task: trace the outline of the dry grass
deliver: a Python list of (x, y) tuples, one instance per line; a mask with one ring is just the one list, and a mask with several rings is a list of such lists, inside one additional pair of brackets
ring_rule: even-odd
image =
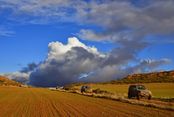
[(118, 101), (125, 103), (129, 103), (130, 104), (143, 106), (147, 107), (151, 107), (161, 109), (174, 111), (174, 103), (172, 102), (164, 102), (157, 100), (149, 100), (143, 99), (139, 100), (133, 99), (128, 99), (121, 95), (119, 95), (111, 93), (103, 93), (99, 94), (93, 93), (82, 93), (78, 90), (69, 90), (71, 91), (59, 90), (62, 91), (71, 93), (75, 93), (91, 97), (100, 98), (108, 99)]
[(3, 76), (0, 76), (0, 86), (21, 86), (21, 84), (12, 80), (9, 79)]
[(167, 115), (170, 117), (174, 117), (174, 113), (171, 111), (164, 110), (160, 110), (155, 108), (145, 107), (136, 105), (132, 105), (127, 103), (123, 103), (116, 101), (109, 100), (89, 97), (81, 95), (70, 93), (56, 91), (52, 91), (48, 89), (29, 88), (9, 87), (0, 87), (0, 117), (12, 117), (10, 116), (19, 117), (49, 117), (68, 116), (72, 116), (80, 117), (85, 116), (87, 117), (92, 116), (99, 117), (104, 116), (108, 117), (111, 116), (115, 117), (119, 116), (130, 117), (137, 117), (142, 116), (147, 117), (152, 116), (157, 117), (163, 117)]
[[(154, 98), (174, 98), (174, 83), (146, 83), (144, 84), (150, 91), (151, 89)], [(118, 95), (121, 95), (127, 97), (128, 90), (129, 84), (89, 84), (91, 88), (95, 89), (100, 88), (102, 90), (108, 91), (109, 92), (114, 93)], [(74, 88), (80, 89), (81, 86), (77, 86)]]
[[(83, 94), (85, 95), (100, 98), (104, 98), (114, 100), (131, 104), (144, 106), (148, 107), (152, 107), (161, 109), (172, 110), (174, 111), (174, 103), (173, 99), (174, 93), (173, 94), (174, 88), (174, 83), (148, 83), (144, 84), (147, 88), (151, 90), (153, 94), (153, 100), (148, 101), (150, 100), (141, 99), (141, 101), (137, 101), (136, 99), (127, 99), (127, 93), (129, 85), (127, 84), (85, 84), (88, 85), (94, 89), (99, 88), (102, 90), (104, 90), (110, 93), (98, 94), (93, 93), (89, 94)], [(76, 89), (80, 90), (80, 87), (82, 86), (75, 86), (74, 89)], [(80, 94), (79, 91), (73, 91), (75, 92)]]

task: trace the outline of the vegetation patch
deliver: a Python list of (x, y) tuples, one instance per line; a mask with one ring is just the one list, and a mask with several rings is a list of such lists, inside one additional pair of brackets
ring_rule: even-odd
[(164, 72), (160, 72), (144, 73), (136, 74), (128, 75), (127, 77), (117, 80), (110, 81), (108, 82), (103, 83), (105, 84), (109, 84), (107, 83), (114, 84), (123, 84), (127, 83), (125, 84), (136, 83), (174, 83), (174, 71), (162, 71)]
[(0, 76), (0, 86), (21, 86), (21, 83), (19, 83), (15, 81), (9, 79), (3, 76)]

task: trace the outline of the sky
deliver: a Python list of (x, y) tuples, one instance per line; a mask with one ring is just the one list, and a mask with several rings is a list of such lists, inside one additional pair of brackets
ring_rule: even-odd
[(63, 85), (75, 82), (101, 82), (123, 78), (129, 74), (151, 72), (155, 71), (174, 70), (174, 56), (173, 52), (174, 48), (174, 6), (174, 0), (90, 0), (16, 0), (0, 0), (0, 74), (4, 75), (12, 79), (35, 86), (52, 86)]

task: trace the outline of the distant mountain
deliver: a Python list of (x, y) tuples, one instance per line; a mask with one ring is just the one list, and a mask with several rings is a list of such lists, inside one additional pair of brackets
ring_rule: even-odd
[(168, 82), (173, 82), (174, 84), (174, 70), (170, 71), (166, 71), (158, 72), (146, 73), (142, 73), (129, 75), (126, 77), (122, 79), (118, 80), (111, 81), (111, 83), (153, 83)]
[(0, 86), (21, 86), (21, 84), (15, 81), (9, 79), (3, 76), (0, 76)]

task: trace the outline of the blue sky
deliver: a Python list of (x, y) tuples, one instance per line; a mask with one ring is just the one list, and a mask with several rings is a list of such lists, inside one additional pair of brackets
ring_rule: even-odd
[[(68, 36), (69, 37), (73, 37), (80, 30), (82, 26), (78, 26), (77, 24), (69, 23), (68, 24), (60, 23), (58, 24), (53, 24), (35, 25), (31, 24), (27, 25), (12, 26), (11, 29), (15, 33), (8, 36), (1, 36), (0, 38), (1, 48), (0, 52), (2, 57), (0, 59), (1, 66), (0, 68), (0, 72), (2, 73), (6, 72), (5, 73), (17, 71), (21, 69), (23, 67), (27, 66), (27, 64), (34, 62), (38, 63), (46, 58), (48, 49), (48, 43), (54, 41), (59, 41), (66, 44)], [(114, 46), (113, 44), (109, 43), (104, 43), (94, 42), (83, 40), (81, 41), (85, 43), (88, 45), (97, 47), (97, 48), (103, 52), (106, 52), (111, 50)]]
[[(89, 68), (83, 71), (73, 75), (77, 77), (77, 75), (95, 71), (98, 76), (102, 75), (97, 71), (111, 69), (107, 71), (116, 71), (112, 75), (108, 73), (111, 79), (117, 76), (120, 77), (131, 73), (144, 72), (147, 70), (149, 72), (153, 71), (168, 70), (174, 69), (174, 54), (172, 53), (174, 49), (174, 27), (173, 23), (174, 15), (174, 7), (173, 9), (174, 2), (170, 0), (167, 1), (163, 0), (159, 1), (143, 0), (132, 1), (126, 0), (122, 1), (118, 0), (113, 1), (111, 0), (106, 1), (100, 0), (89, 1), (83, 0), (72, 1), (68, 0), (63, 1), (59, 0), (45, 0), (44, 2), (40, 0), (35, 1), (33, 0), (26, 1), (22, 0), (0, 0), (0, 51), (1, 55), (0, 60), (0, 73), (7, 73), (9, 74), (21, 71), (24, 67), (28, 67), (29, 63), (34, 63), (38, 65), (37, 70), (41, 71), (39, 68), (43, 65), (48, 62), (49, 56), (53, 50), (57, 56), (52, 57), (57, 60), (55, 61), (61, 62), (56, 59), (65, 55), (60, 55), (60, 54), (58, 49), (54, 50), (56, 48), (62, 49), (57, 45), (52, 44), (48, 47), (49, 43), (58, 41), (63, 44), (65, 48), (69, 47), (68, 42), (68, 38), (75, 37), (80, 41), (78, 46), (73, 42), (74, 46), (81, 47), (89, 52), (93, 54), (100, 53), (100, 55), (105, 56), (102, 61), (93, 68)], [(89, 49), (93, 47), (99, 50), (95, 53)], [(32, 76), (33, 70), (27, 73), (29, 77)], [(95, 60), (90, 58), (91, 63)], [(64, 75), (60, 74), (56, 74), (63, 77)], [(124, 70), (126, 71), (124, 73), (120, 72)], [(85, 43), (85, 47), (81, 45)], [(145, 63), (145, 66), (141, 66)], [(91, 79), (95, 76), (91, 76)], [(77, 42), (76, 38), (75, 42)], [(71, 51), (72, 47), (69, 51)]]

